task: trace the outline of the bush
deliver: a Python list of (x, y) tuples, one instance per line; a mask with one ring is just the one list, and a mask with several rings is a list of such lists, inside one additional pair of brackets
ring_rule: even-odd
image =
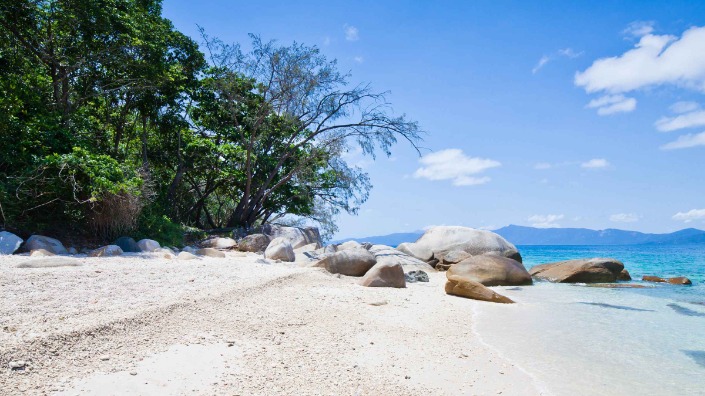
[(183, 226), (170, 220), (166, 215), (155, 214), (151, 211), (144, 211), (139, 221), (138, 230), (136, 235), (137, 239), (143, 239), (145, 238), (157, 240), (162, 246), (171, 246), (182, 247), (184, 243), (184, 234), (185, 230)]

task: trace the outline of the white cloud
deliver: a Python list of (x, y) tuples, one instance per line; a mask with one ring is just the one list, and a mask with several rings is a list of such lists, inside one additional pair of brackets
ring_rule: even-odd
[(639, 38), (648, 34), (651, 34), (654, 30), (655, 21), (636, 21), (629, 24), (622, 33), (626, 36), (634, 38)]
[(358, 63), (363, 63), (364, 61), (364, 57), (360, 56), (356, 56), (355, 58), (354, 56), (354, 61)]
[(539, 60), (532, 70), (532, 73), (535, 74), (552, 59), (548, 56), (544, 55)]
[(705, 146), (705, 131), (697, 134), (688, 134), (680, 136), (677, 140), (673, 141), (661, 146), (661, 149), (666, 150), (678, 149), (689, 148), (700, 146)]
[(422, 166), (416, 170), (413, 176), (415, 178), (422, 178), (434, 181), (441, 180), (452, 180), (452, 184), (456, 186), (466, 186), (484, 184), (491, 180), (488, 176), (478, 177), (477, 175), (489, 169), (501, 166), (500, 162), (493, 160), (466, 156), (461, 149), (446, 149), (425, 155), (419, 161)]
[(598, 59), (585, 71), (576, 73), (574, 81), (576, 85), (584, 88), (587, 93), (604, 92), (611, 94), (624, 93), (643, 88), (668, 84), (694, 89), (705, 92), (705, 27), (694, 27), (685, 31), (680, 38), (669, 35), (654, 35), (648, 28), (632, 29), (638, 33), (644, 33), (634, 48), (618, 56)]
[(551, 169), (552, 167), (553, 166), (549, 163), (543, 162), (539, 162), (541, 163), (537, 163), (534, 165), (534, 169), (538, 170), (542, 170)]
[(345, 24), (344, 27), (346, 41), (357, 41), (359, 38), (359, 31), (356, 27), (349, 25)]
[(588, 161), (581, 164), (581, 167), (587, 169), (602, 169), (606, 168), (610, 165), (609, 162), (605, 159), (599, 159), (595, 158), (597, 159), (592, 159)]
[(670, 106), (669, 108), (673, 113), (680, 114), (687, 113), (699, 109), (700, 105), (698, 103), (690, 101), (679, 101)]
[(582, 56), (585, 52), (577, 52), (570, 48), (561, 49), (550, 55), (543, 55), (539, 60), (532, 70), (532, 73), (535, 74), (541, 69), (548, 63), (554, 60), (559, 57), (566, 57), (572, 59)]
[(628, 98), (621, 94), (619, 95), (606, 95), (596, 99), (591, 100), (586, 107), (589, 108), (597, 108), (598, 115), (608, 115), (616, 113), (633, 111), (636, 107), (636, 100), (633, 98)]
[(695, 110), (682, 114), (680, 114), (674, 117), (663, 117), (656, 122), (655, 125), (658, 130), (664, 132), (668, 132), (688, 128), (696, 127), (705, 125), (705, 110)]
[(674, 220), (683, 221), (687, 223), (691, 222), (695, 220), (705, 220), (705, 209), (693, 209), (687, 212), (679, 212), (672, 217)]
[(553, 214), (549, 214), (547, 215), (534, 215), (528, 218), (528, 222), (529, 221), (533, 227), (542, 228), (553, 228), (560, 227), (560, 224), (556, 222), (562, 220), (564, 217), (563, 213), (559, 215)]
[(614, 214), (609, 217), (610, 221), (615, 222), (620, 222), (624, 223), (637, 222), (640, 218), (641, 217), (637, 215), (632, 213), (621, 213), (617, 214)]

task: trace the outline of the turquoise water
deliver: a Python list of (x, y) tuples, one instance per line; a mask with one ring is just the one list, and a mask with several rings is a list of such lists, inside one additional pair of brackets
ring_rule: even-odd
[(694, 282), (693, 286), (642, 283), (653, 287), (646, 289), (609, 289), (537, 281), (533, 286), (493, 288), (498, 292), (512, 298), (517, 304), (478, 303), (474, 311), (475, 327), (481, 339), (509, 360), (529, 373), (545, 394), (570, 395), (705, 395), (705, 246), (519, 246), (527, 269), (536, 264), (577, 258), (610, 257), (623, 261), (637, 284), (642, 275), (686, 276)]

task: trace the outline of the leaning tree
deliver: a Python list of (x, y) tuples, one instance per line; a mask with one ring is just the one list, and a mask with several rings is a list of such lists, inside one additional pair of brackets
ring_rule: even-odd
[[(207, 93), (201, 96), (193, 114), (194, 128), (202, 139), (216, 139), (218, 146), (228, 147), (226, 155), (220, 151), (218, 161), (226, 165), (231, 182), (228, 191), (234, 201), (224, 221), (227, 227), (246, 227), (290, 213), (321, 221), (344, 210), (354, 214), (367, 198), (370, 185), (367, 175), (359, 169), (348, 165), (341, 156), (357, 144), (364, 154), (374, 157), (380, 151), (390, 156), (390, 147), (400, 139), (408, 141), (417, 150), (421, 132), (416, 122), (408, 120), (404, 115), (394, 116), (385, 92), (374, 92), (369, 85), (349, 85), (350, 74), (338, 72), (336, 61), (330, 61), (316, 48), (295, 43), (290, 46), (282, 46), (273, 41), (266, 42), (252, 35), (252, 50), (245, 53), (236, 45), (228, 45), (219, 40), (210, 38), (201, 30), (211, 67), (203, 87)], [(202, 197), (222, 191), (213, 180), (208, 191), (196, 181), (191, 186)]]

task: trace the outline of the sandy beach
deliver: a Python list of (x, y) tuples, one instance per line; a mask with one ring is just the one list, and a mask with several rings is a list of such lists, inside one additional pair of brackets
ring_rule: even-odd
[[(445, 273), (431, 273), (429, 283), (409, 283), (405, 289), (360, 287), (355, 278), (330, 274), (321, 269), (299, 267), (296, 263), (265, 263), (258, 254), (228, 253), (227, 258), (204, 258), (188, 261), (146, 258), (136, 255), (106, 258), (79, 258), (81, 266), (49, 268), (16, 268), (34, 258), (18, 256), (3, 257), (0, 263), (0, 366), (0, 388), (7, 394), (114, 395), (139, 394), (258, 395), (285, 394), (310, 395), (485, 395), (490, 394), (517, 395), (545, 394), (529, 374), (483, 342), (476, 332), (475, 311), (479, 304), (490, 304), (444, 294)], [(23, 369), (9, 369), (11, 361), (25, 364)]]

